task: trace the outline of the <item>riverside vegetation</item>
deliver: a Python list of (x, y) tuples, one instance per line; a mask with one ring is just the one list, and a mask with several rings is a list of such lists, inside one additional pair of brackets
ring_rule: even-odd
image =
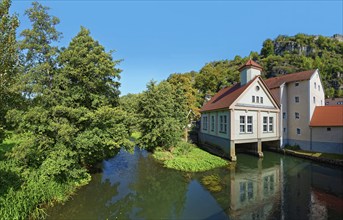
[[(49, 9), (35, 1), (25, 14), (31, 23), (30, 27), (22, 27), (23, 31), (17, 36), (19, 21), (15, 14), (10, 14), (11, 0), (0, 0), (0, 170), (0, 219), (45, 218), (45, 207), (66, 201), (79, 187), (89, 183), (94, 165), (106, 158), (113, 157), (123, 147), (129, 150), (134, 146), (131, 135), (139, 146), (154, 153), (154, 157), (163, 162), (166, 167), (193, 172), (227, 165), (226, 161), (206, 153), (190, 144), (181, 141), (185, 130), (192, 120), (196, 120), (205, 95), (215, 93), (222, 87), (238, 81), (237, 67), (243, 64), (249, 58), (236, 56), (234, 60), (215, 61), (207, 64), (198, 72), (171, 74), (168, 79), (159, 83), (151, 81), (143, 93), (119, 97), (119, 81), (121, 70), (117, 68), (121, 60), (114, 60), (111, 52), (106, 52), (105, 48), (92, 37), (89, 30), (83, 27), (65, 49), (55, 46), (63, 34), (55, 28), (60, 22), (58, 18), (49, 14)], [(343, 47), (340, 41), (319, 36), (318, 40), (311, 36), (298, 35), (293, 38), (282, 36), (273, 41), (269, 40), (264, 43), (261, 54), (254, 52), (250, 54), (251, 58), (260, 62), (266, 71), (265, 76), (269, 77), (274, 70), (279, 74), (311, 68), (319, 68), (327, 85), (341, 84), (341, 78), (334, 78), (336, 72), (343, 72), (341, 65)], [(300, 45), (311, 45), (312, 50), (305, 54), (295, 45), (292, 50), (278, 49), (277, 42), (294, 42)], [(203, 179), (204, 184), (212, 185), (213, 190), (217, 190), (216, 178)], [(340, 96), (340, 93), (330, 87), (327, 94)]]

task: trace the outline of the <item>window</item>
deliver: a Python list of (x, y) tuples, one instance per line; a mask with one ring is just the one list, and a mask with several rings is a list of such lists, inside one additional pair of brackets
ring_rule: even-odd
[(329, 127), (328, 126), (327, 131), (331, 131), (331, 127)]
[(241, 133), (245, 133), (245, 116), (240, 116), (240, 131)]
[(320, 85), (318, 85), (318, 89), (320, 92)]
[(267, 131), (272, 132), (273, 132), (273, 117), (269, 117), (269, 130)]
[(227, 116), (225, 115), (220, 115), (219, 117), (220, 121), (219, 119), (220, 123), (220, 128), (219, 132), (222, 133), (227, 133)]
[(274, 126), (274, 118), (272, 117), (265, 117), (267, 116), (263, 117), (263, 132), (273, 132)]
[(213, 116), (211, 116), (211, 131), (214, 132), (215, 122), (215, 117)]
[(256, 102), (259, 103), (259, 96), (256, 96)]
[(299, 103), (299, 97), (297, 95), (295, 98), (295, 102), (298, 103)]
[(300, 127), (299, 129), (298, 127), (296, 131), (299, 136), (301, 133)]
[(207, 116), (203, 116), (203, 130), (207, 130)]
[(253, 116), (240, 116), (240, 133), (253, 133)]
[(252, 102), (255, 103), (255, 96), (252, 96)]
[(297, 112), (295, 112), (295, 118), (298, 119), (300, 118), (300, 114)]
[(286, 119), (286, 112), (283, 112), (283, 119)]
[(315, 95), (313, 98), (313, 102), (315, 105), (316, 102)]
[(295, 85), (296, 87), (299, 86), (299, 82), (295, 82)]
[(263, 132), (267, 132), (268, 130), (267, 131), (268, 127), (268, 117), (263, 117)]
[(286, 132), (286, 128), (284, 126), (283, 130), (284, 134)]
[(260, 102), (263, 103), (263, 97), (260, 97)]
[(252, 133), (253, 131), (253, 125), (252, 116), (247, 116), (247, 131), (248, 133)]
[(257, 91), (261, 90), (260, 89), (259, 85), (258, 87), (257, 85), (255, 89), (257, 90), (255, 91)]
[(316, 90), (316, 82), (314, 82), (314, 87)]

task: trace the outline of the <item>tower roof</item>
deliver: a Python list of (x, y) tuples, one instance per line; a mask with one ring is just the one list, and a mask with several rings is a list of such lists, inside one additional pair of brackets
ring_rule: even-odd
[(241, 71), (246, 68), (251, 67), (257, 69), (261, 71), (263, 68), (258, 64), (252, 60), (251, 59), (247, 61), (243, 66), (238, 69), (240, 71)]

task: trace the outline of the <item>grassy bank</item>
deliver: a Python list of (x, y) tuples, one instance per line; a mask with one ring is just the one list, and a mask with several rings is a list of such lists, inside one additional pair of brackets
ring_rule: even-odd
[(90, 176), (87, 172), (79, 173), (80, 177), (77, 181), (66, 181), (62, 182), (50, 177), (46, 170), (46, 169), (39, 168), (35, 169), (21, 166), (19, 162), (7, 157), (6, 152), (10, 153), (11, 149), (21, 142), (26, 140), (14, 134), (9, 134), (8, 138), (3, 141), (0, 145), (0, 219), (29, 219), (27, 218), (38, 219), (46, 217), (45, 208), (54, 204), (66, 201), (78, 188), (86, 184), (90, 181)]
[(182, 171), (189, 172), (199, 172), (208, 170), (219, 167), (226, 166), (230, 163), (229, 162), (219, 157), (215, 156), (200, 149), (195, 146), (195, 145), (183, 142), (182, 141), (179, 145), (173, 148), (168, 151), (161, 149), (163, 148), (158, 148), (154, 151), (153, 156), (154, 158), (163, 163), (165, 167)]

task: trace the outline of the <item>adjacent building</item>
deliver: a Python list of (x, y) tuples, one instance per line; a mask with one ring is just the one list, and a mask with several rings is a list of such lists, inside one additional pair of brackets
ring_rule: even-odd
[[(261, 77), (262, 67), (250, 59), (245, 65), (240, 68), (240, 82), (230, 87), (223, 88), (206, 103), (201, 109), (201, 124), (199, 136), (199, 140), (201, 144), (219, 148), (234, 162), (236, 159), (236, 149), (243, 148), (263, 158), (262, 143), (270, 143), (283, 147), (286, 145), (298, 145), (305, 150), (314, 150), (322, 152), (342, 153), (343, 141), (339, 138), (335, 138), (328, 142), (315, 134), (321, 129), (328, 127), (325, 123), (321, 125), (317, 123), (311, 123), (312, 118), (317, 118), (317, 115), (327, 114), (318, 107), (325, 106), (325, 100), (324, 91), (318, 70), (312, 70), (289, 74), (264, 80)], [(339, 126), (338, 126), (329, 126), (335, 136), (343, 137)], [(329, 151), (324, 145), (326, 143), (332, 143)], [(340, 110), (335, 107), (333, 114), (340, 114)], [(339, 122), (339, 124), (343, 124), (343, 119), (336, 118)]]

